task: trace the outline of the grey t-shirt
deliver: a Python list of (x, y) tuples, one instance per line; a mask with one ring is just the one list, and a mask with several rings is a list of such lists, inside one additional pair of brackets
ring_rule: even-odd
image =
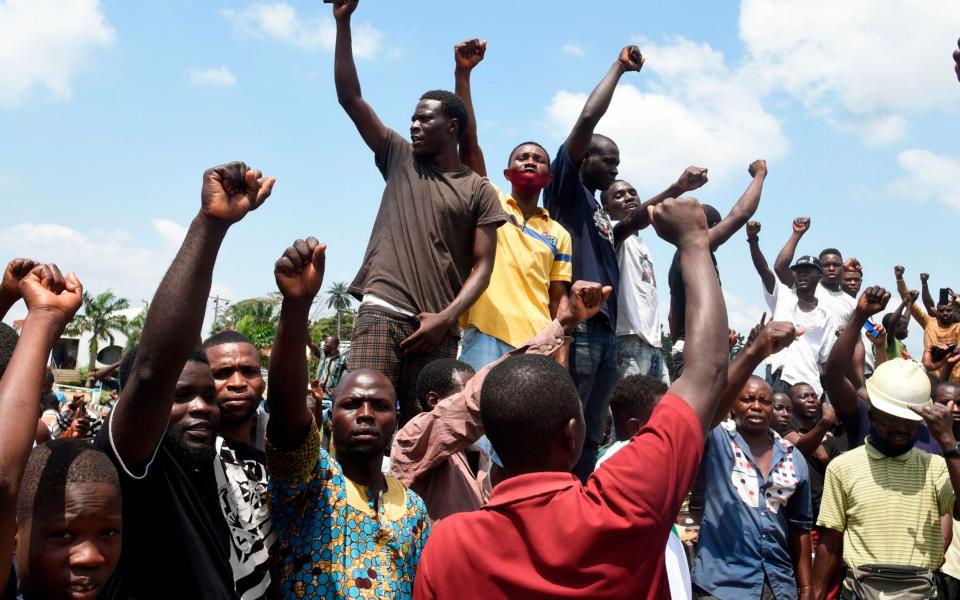
[(361, 268), (349, 289), (356, 298), (372, 294), (396, 307), (415, 314), (422, 312), (438, 313), (447, 307), (459, 292), (474, 266), (473, 248), (474, 232), (477, 227), (493, 224), (498, 226), (506, 221), (496, 190), (490, 182), (465, 166), (457, 172), (441, 171), (415, 157), (410, 143), (391, 129), (382, 150), (376, 156), (376, 163), (387, 183)]

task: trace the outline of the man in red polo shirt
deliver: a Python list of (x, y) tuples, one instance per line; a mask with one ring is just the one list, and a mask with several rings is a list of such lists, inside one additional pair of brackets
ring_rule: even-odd
[(544, 356), (518, 356), (507, 359), (490, 372), (481, 391), (480, 411), (484, 429), (502, 460), (506, 479), (494, 489), (490, 501), (477, 511), (452, 515), (437, 525), (422, 554), (415, 583), (415, 598), (670, 598), (662, 553), (673, 521), (695, 477), (703, 449), (704, 433), (712, 422), (726, 380), (728, 341), (726, 309), (710, 254), (706, 222), (701, 205), (694, 199), (671, 199), (649, 210), (658, 235), (677, 246), (685, 275), (687, 348), (685, 371), (660, 402), (646, 426), (583, 485), (571, 473), (583, 447), (585, 427), (578, 393), (566, 370)]

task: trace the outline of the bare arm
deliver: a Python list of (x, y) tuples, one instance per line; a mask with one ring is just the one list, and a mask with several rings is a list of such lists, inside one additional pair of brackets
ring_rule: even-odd
[[(944, 457), (954, 497), (960, 497), (960, 457), (949, 456), (945, 453), (953, 451), (957, 445), (957, 441), (953, 431), (953, 415), (954, 401), (950, 400), (946, 405), (933, 403), (920, 409), (914, 406), (909, 406), (913, 411), (922, 417), (932, 437), (939, 445), (945, 454)], [(960, 502), (955, 501), (952, 513), (954, 517), (960, 519)]]
[(636, 46), (628, 46), (623, 49), (617, 60), (610, 68), (608, 72), (593, 91), (586, 102), (572, 130), (565, 141), (564, 147), (573, 163), (578, 163), (586, 154), (596, 126), (609, 107), (617, 84), (622, 76), (627, 71), (640, 71), (645, 60)]
[(814, 592), (813, 599), (818, 600), (824, 600), (831, 587), (833, 575), (841, 565), (843, 541), (843, 533), (829, 528), (819, 528), (820, 537), (813, 566), (813, 584)]
[(377, 153), (382, 150), (388, 136), (388, 130), (372, 108), (363, 98), (352, 49), (352, 33), (350, 23), (351, 15), (358, 5), (358, 0), (337, 0), (333, 8), (336, 26), (334, 77), (338, 101), (355, 125), (364, 141), (373, 152)]
[(167, 427), (177, 381), (189, 354), (199, 341), (215, 260), (228, 228), (264, 202), (272, 189), (275, 178), (262, 178), (259, 171), (249, 169), (242, 163), (236, 162), (209, 169), (204, 173), (200, 212), (192, 222), (183, 243), (156, 292), (145, 322), (139, 350), (130, 376), (111, 415), (110, 430), (117, 454), (127, 468), (140, 467), (150, 461)]
[(775, 260), (774, 269), (777, 276), (784, 285), (792, 289), (795, 283), (795, 278), (793, 272), (790, 268), (794, 258), (799, 241), (809, 229), (811, 221), (809, 217), (800, 217), (794, 220), (792, 233)]
[(310, 307), (322, 284), (325, 267), (325, 246), (312, 237), (305, 240), (297, 240), (286, 250), (275, 265), (275, 279), (283, 297), (279, 323), (269, 363), (270, 392), (269, 397), (271, 412), (267, 427), (267, 437), (272, 446), (282, 451), (290, 451), (300, 447), (306, 438), (312, 423), (311, 414), (305, 403), (303, 390), (307, 387), (307, 366), (303, 358), (303, 348), (309, 336), (308, 327)]
[(788, 540), (791, 557), (795, 572), (795, 576), (800, 600), (806, 600), (812, 597), (813, 568), (811, 559), (812, 545), (810, 531), (790, 528), (788, 535)]
[(445, 335), (457, 321), (462, 313), (474, 304), (489, 284), (495, 261), (497, 237), (497, 225), (491, 224), (477, 227), (474, 236), (474, 267), (460, 291), (448, 307), (440, 313), (421, 313), (418, 317), (420, 324), (418, 330), (401, 342), (400, 346), (407, 353), (427, 353), (437, 347)]
[(806, 455), (814, 455), (824, 463), (828, 462), (829, 457), (822, 445), (825, 436), (836, 423), (836, 416), (834, 408), (829, 403), (823, 402), (823, 413), (821, 419), (805, 434), (796, 433), (786, 436), (786, 439), (795, 445), (800, 451)]
[(551, 318), (556, 318), (560, 307), (567, 295), (568, 290), (570, 283), (559, 281), (551, 281), (548, 289), (549, 297), (549, 309)]
[(3, 274), (0, 284), (0, 320), (4, 317), (12, 306), (21, 299), (22, 295), (18, 285), (23, 278), (38, 264), (30, 259), (18, 258), (9, 262)]
[(650, 209), (652, 222), (659, 236), (678, 247), (687, 301), (685, 326), (686, 338), (683, 375), (669, 388), (671, 392), (685, 399), (697, 415), (703, 431), (707, 431), (712, 423), (726, 383), (728, 360), (728, 330), (726, 309), (718, 278), (710, 256), (709, 240), (702, 206), (695, 199), (679, 199), (666, 201)]
[(487, 176), (487, 171), (484, 156), (478, 140), (477, 124), (473, 102), (470, 76), (473, 68), (483, 60), (487, 42), (474, 39), (458, 44), (455, 48), (455, 93), (463, 99), (467, 109), (468, 121), (463, 130), (459, 146), (460, 160), (478, 174), (482, 176)]
[(755, 268), (762, 281), (764, 288), (768, 294), (773, 294), (775, 285), (775, 276), (773, 272), (769, 267), (768, 263), (762, 251), (759, 246), (759, 239), (758, 235), (761, 230), (761, 223), (754, 221), (747, 222), (747, 239), (752, 261)]
[(753, 179), (744, 193), (725, 218), (709, 230), (709, 240), (710, 250), (714, 251), (724, 243), (752, 217), (756, 211), (759, 204), (763, 185), (767, 172), (766, 162), (762, 160), (756, 160), (749, 166), (748, 171)]
[(937, 314), (936, 304), (933, 299), (929, 289), (929, 275), (925, 273), (921, 273), (921, 293), (923, 305), (927, 312), (927, 313), (935, 318)]
[(0, 589), (5, 589), (9, 577), (16, 530), (17, 501), (22, 477), (36, 436), (40, 407), (37, 399), (41, 397), (44, 372), (51, 349), (82, 302), (82, 288), (75, 275), (70, 273), (65, 280), (55, 265), (39, 265), (23, 276), (21, 286), (29, 311), (19, 340), (0, 383), (0, 551), (7, 560), (0, 561)]
[(629, 213), (627, 217), (618, 222), (613, 229), (615, 245), (618, 245), (632, 233), (650, 225), (648, 208), (656, 205), (669, 198), (676, 198), (687, 192), (695, 190), (703, 186), (708, 180), (707, 169), (692, 166), (687, 168), (677, 181), (660, 193), (644, 202)]

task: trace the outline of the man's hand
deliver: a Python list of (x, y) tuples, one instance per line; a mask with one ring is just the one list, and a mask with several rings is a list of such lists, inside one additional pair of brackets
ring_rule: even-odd
[(954, 450), (956, 443), (956, 439), (953, 432), (953, 413), (954, 401), (950, 401), (945, 405), (936, 403), (932, 403), (919, 409), (913, 406), (909, 408), (922, 417), (931, 435), (939, 444), (944, 451)]
[(460, 43), (455, 46), (455, 57), (456, 67), (458, 70), (469, 71), (476, 67), (484, 58), (487, 45), (487, 40), (472, 39)]
[(821, 420), (831, 426), (837, 423), (838, 421), (835, 410), (831, 403), (824, 401), (821, 405), (822, 411)]
[(676, 186), (684, 192), (689, 192), (700, 188), (708, 182), (708, 169), (694, 166), (689, 166), (676, 181)]
[(201, 214), (214, 221), (228, 226), (240, 220), (263, 204), (270, 195), (276, 181), (274, 177), (262, 177), (260, 170), (250, 169), (242, 162), (233, 162), (208, 169), (204, 172), (201, 196)]
[(19, 287), (20, 292), (28, 308), (30, 315), (39, 314), (47, 315), (61, 326), (66, 326), (83, 303), (83, 288), (75, 273), (68, 273), (65, 279), (57, 266), (53, 264), (37, 265), (26, 275), (20, 280)]
[(441, 342), (452, 326), (451, 321), (440, 313), (420, 313), (417, 317), (420, 323), (419, 328), (412, 334), (400, 343), (400, 347), (407, 354), (428, 353), (434, 350)]
[(760, 222), (751, 220), (746, 225), (747, 240), (752, 241), (757, 240), (762, 227)]
[(922, 284), (928, 284), (929, 278), (930, 277), (928, 273), (921, 273), (920, 275), (920, 279)]
[(909, 290), (907, 296), (903, 298), (903, 301), (909, 305), (917, 302), (917, 301), (920, 296), (920, 292), (916, 290)]
[(874, 337), (869, 335), (867, 336), (871, 341), (875, 345), (879, 347), (886, 345), (887, 341), (888, 333), (882, 325), (878, 324), (874, 326), (878, 336)]
[(30, 259), (18, 258), (11, 261), (7, 266), (2, 278), (2, 283), (0, 283), (0, 297), (8, 298), (13, 302), (21, 298), (21, 293), (19, 287), (20, 281), (35, 267), (37, 263)]
[(298, 301), (310, 304), (321, 289), (325, 267), (325, 253), (327, 246), (318, 242), (315, 238), (310, 237), (305, 240), (299, 239), (286, 249), (281, 257), (275, 262), (275, 280), (284, 300)]
[(556, 319), (563, 325), (565, 332), (570, 332), (581, 322), (588, 320), (599, 313), (612, 291), (612, 287), (590, 282), (578, 280), (572, 286), (569, 295), (569, 301), (561, 304), (558, 310)]
[(765, 357), (770, 356), (786, 348), (805, 333), (804, 328), (795, 326), (789, 322), (771, 321), (762, 328), (752, 344), (754, 351), (758, 351)]
[(766, 161), (762, 159), (754, 160), (748, 167), (748, 172), (750, 176), (755, 178), (759, 176), (764, 178), (768, 172)]
[(338, 20), (348, 19), (356, 9), (359, 2), (359, 0), (332, 0), (333, 6), (333, 14), (335, 19)]
[(688, 245), (699, 242), (708, 243), (708, 232), (705, 214), (699, 201), (694, 198), (682, 198), (678, 199), (668, 199), (657, 205), (648, 207), (648, 213), (649, 219), (657, 233), (661, 238), (679, 248)]
[(640, 51), (639, 47), (635, 45), (624, 47), (618, 58), (625, 71), (640, 71), (645, 61), (645, 60)]
[(806, 233), (809, 229), (811, 224), (811, 219), (808, 217), (799, 217), (793, 220), (792, 226), (794, 234), (802, 235)]
[(868, 318), (884, 310), (889, 302), (891, 295), (884, 288), (877, 286), (867, 288), (861, 295), (856, 306), (856, 312), (864, 318)]
[(843, 262), (844, 270), (851, 271), (856, 271), (862, 273), (863, 270), (862, 265), (856, 257), (852, 257)]
[(746, 340), (744, 349), (750, 346), (754, 343), (766, 324), (767, 313), (764, 311), (761, 318), (760, 322), (752, 328)]
[(736, 330), (730, 329), (728, 333), (728, 340), (729, 350), (731, 351), (735, 348), (737, 344), (741, 339), (741, 335)]
[(902, 266), (897, 265), (894, 268), (895, 277), (898, 281), (903, 279), (903, 276), (905, 272), (905, 268)]

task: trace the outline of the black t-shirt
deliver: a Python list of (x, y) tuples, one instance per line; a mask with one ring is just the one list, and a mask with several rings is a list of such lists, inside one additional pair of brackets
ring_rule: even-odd
[(120, 590), (120, 597), (142, 600), (155, 599), (178, 599), (231, 600), (237, 597), (228, 556), (229, 532), (220, 509), (212, 461), (208, 473), (188, 473), (162, 445), (142, 480), (131, 476), (115, 453), (109, 438), (109, 419), (93, 443), (111, 456), (120, 476), (123, 499), (123, 551), (111, 584)]
[[(683, 339), (686, 336), (683, 330), (685, 321), (686, 297), (683, 276), (680, 261), (680, 254), (678, 250), (674, 256), (668, 272), (668, 284), (671, 297), (671, 307), (677, 311), (676, 319), (680, 326), (679, 339)], [(719, 279), (719, 274), (718, 265), (715, 254), (711, 250), (711, 258)]]
[[(821, 502), (827, 465), (814, 456), (802, 453), (807, 464), (811, 491), (811, 496), (814, 520), (815, 521), (818, 515)], [(831, 432), (826, 435), (821, 443), (831, 460), (837, 457), (845, 450), (844, 445), (845, 439), (839, 439)], [(787, 433), (797, 432), (801, 435), (805, 434), (810, 430), (802, 425), (792, 418)]]

